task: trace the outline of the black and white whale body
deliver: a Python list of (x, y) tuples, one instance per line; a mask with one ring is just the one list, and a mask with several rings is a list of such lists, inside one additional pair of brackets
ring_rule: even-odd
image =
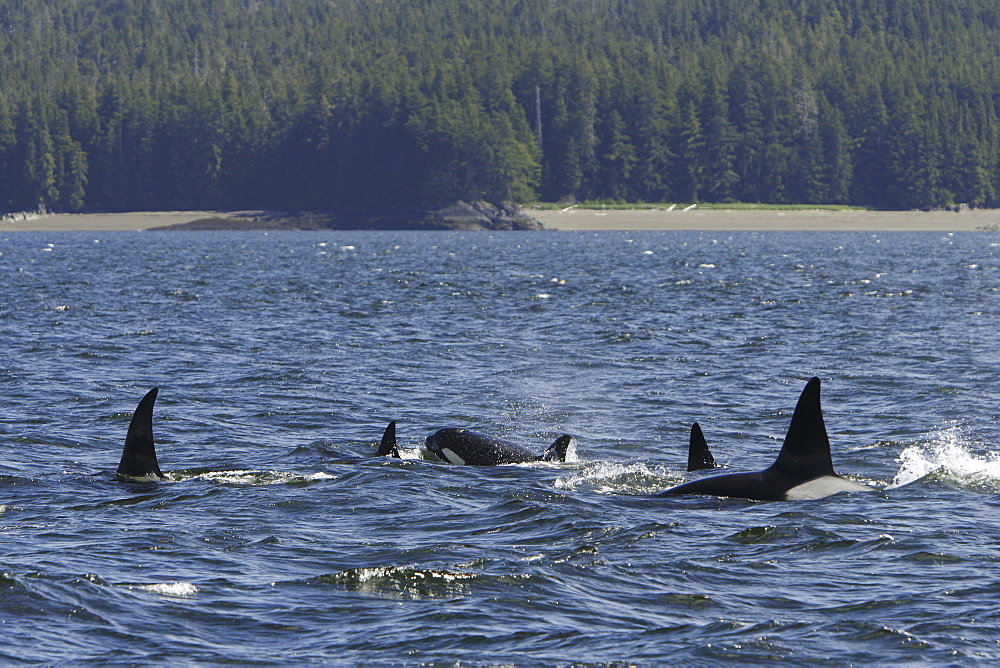
[(540, 456), (521, 446), (505, 440), (461, 428), (443, 428), (426, 437), (426, 447), (444, 462), (457, 465), (488, 466), (529, 462), (533, 461), (564, 462), (572, 437), (568, 435), (562, 435)]
[(688, 472), (700, 470), (716, 468), (718, 466), (715, 461), (710, 451), (702, 430), (696, 421), (692, 426), (690, 435), (687, 468)]
[(676, 486), (658, 494), (664, 496), (699, 494), (767, 501), (802, 500), (821, 498), (838, 492), (873, 491), (870, 487), (843, 478), (834, 472), (829, 441), (820, 405), (820, 380), (814, 377), (807, 384), (798, 401), (781, 450), (775, 462), (768, 468), (758, 472), (738, 473), (707, 477)]
[(152, 415), (154, 405), (159, 388), (153, 388), (140, 401), (132, 417), (127, 433), (121, 459), (115, 476), (120, 480), (143, 479), (165, 479), (158, 465), (155, 450), (152, 427)]

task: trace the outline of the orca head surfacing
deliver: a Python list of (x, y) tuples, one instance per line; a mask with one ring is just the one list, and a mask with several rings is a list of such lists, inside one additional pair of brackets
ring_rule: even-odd
[(539, 459), (535, 454), (517, 444), (484, 434), (460, 428), (443, 428), (429, 435), (426, 440), (426, 447), (444, 462), (457, 465), (489, 466), (525, 462)]
[(822, 414), (820, 398), (820, 380), (814, 376), (807, 384), (799, 398), (781, 450), (774, 463), (762, 471), (714, 476), (676, 486), (657, 495), (664, 496), (699, 494), (767, 501), (800, 500), (821, 498), (842, 491), (864, 491), (872, 488), (843, 478), (834, 471), (830, 449), (830, 444)]
[(158, 393), (158, 388), (153, 388), (140, 401), (130, 421), (120, 462), (115, 476), (122, 480), (139, 479), (165, 479), (158, 465), (155, 449), (152, 427), (152, 416), (154, 404)]
[(565, 461), (567, 449), (572, 439), (567, 435), (562, 436), (555, 441), (542, 456), (512, 442), (462, 428), (443, 428), (426, 437), (426, 447), (440, 459), (445, 462), (457, 465), (490, 466), (538, 461)]

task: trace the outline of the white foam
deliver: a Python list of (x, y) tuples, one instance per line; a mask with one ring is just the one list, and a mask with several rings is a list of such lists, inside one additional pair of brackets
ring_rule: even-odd
[(977, 456), (970, 451), (970, 446), (964, 433), (957, 426), (941, 430), (929, 443), (912, 445), (904, 449), (896, 460), (900, 466), (890, 488), (900, 487), (935, 473), (941, 473), (960, 482), (980, 483), (985, 480), (1000, 483), (1000, 459), (995, 455)]
[(336, 476), (323, 472), (315, 472), (317, 473), (306, 474), (300, 477), (305, 480), (317, 480), (334, 479)]
[(180, 582), (174, 582), (172, 583), (162, 583), (143, 585), (137, 585), (135, 588), (166, 596), (181, 597), (191, 597), (198, 593), (198, 588), (194, 585), (190, 583)]
[(664, 472), (651, 470), (643, 463), (633, 463), (629, 464), (600, 462), (587, 466), (584, 470), (556, 480), (555, 485), (557, 489), (574, 490), (583, 487), (599, 493), (637, 493), (646, 494), (664, 489), (669, 486), (662, 481), (666, 476)]
[(566, 451), (564, 462), (567, 463), (576, 463), (580, 461), (577, 451), (576, 440), (575, 438), (571, 439)]
[(437, 456), (436, 455), (425, 457), (424, 455), (425, 451), (419, 446), (409, 450), (398, 446), (397, 449), (400, 456), (399, 458), (403, 460), (421, 460), (428, 458), (436, 460)]
[(146, 475), (136, 476), (123, 476), (129, 479), (128, 480), (136, 482), (158, 482), (171, 479), (169, 473), (165, 474), (163, 479), (155, 474), (151, 473)]
[(223, 483), (236, 484), (264, 485), (279, 484), (304, 480), (308, 481), (315, 480), (333, 479), (335, 476), (322, 472), (306, 474), (295, 474), (286, 472), (250, 470), (233, 470), (229, 471), (214, 471), (205, 473), (195, 477)]

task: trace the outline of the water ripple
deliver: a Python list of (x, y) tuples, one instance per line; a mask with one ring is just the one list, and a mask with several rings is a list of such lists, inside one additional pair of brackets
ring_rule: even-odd
[[(306, 232), (186, 234), (21, 233), (1, 239), (0, 338), (7, 352), (0, 370), (4, 409), (0, 425), (0, 615), (5, 621), (0, 660), (9, 663), (289, 663), (586, 665), (760, 663), (880, 664), (996, 662), (1000, 475), (994, 446), (1000, 439), (1000, 248), (995, 234), (777, 233), (635, 233), (525, 234)], [(837, 471), (880, 491), (783, 504), (705, 497), (660, 500), (649, 495), (684, 480), (688, 431), (697, 419), (725, 470), (759, 470), (774, 461), (802, 384), (814, 374), (823, 377), (825, 415)], [(443, 426), (466, 426), (541, 448), (559, 433), (573, 434), (575, 453), (567, 463), (463, 469), (434, 461), (421, 448), (425, 435)], [(166, 482), (121, 484), (112, 479), (131, 412), (146, 390), (160, 387), (154, 426)], [(402, 460), (372, 457), (388, 420), (397, 420)]]

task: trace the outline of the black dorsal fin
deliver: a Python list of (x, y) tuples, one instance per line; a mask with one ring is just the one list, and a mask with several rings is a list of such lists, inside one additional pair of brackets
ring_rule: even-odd
[(165, 478), (159, 468), (155, 452), (152, 424), (153, 407), (158, 393), (158, 388), (152, 388), (139, 403), (132, 417), (126, 437), (122, 455), (117, 471), (118, 475), (131, 478), (148, 477), (155, 476), (159, 478)]
[(396, 421), (391, 421), (384, 431), (377, 454), (377, 456), (391, 456), (397, 458), (401, 458), (397, 448), (396, 437)]
[(777, 459), (769, 469), (803, 481), (826, 475), (835, 475), (832, 463), (829, 441), (821, 409), (819, 378), (813, 377), (807, 384), (801, 394), (797, 404), (781, 450)]
[(690, 435), (687, 468), (688, 473), (698, 470), (715, 468), (717, 465), (710, 451), (705, 438), (699, 424), (696, 421), (692, 426)]
[(555, 440), (549, 447), (540, 460), (550, 462), (565, 462), (568, 448), (572, 440), (572, 436), (564, 434)]

